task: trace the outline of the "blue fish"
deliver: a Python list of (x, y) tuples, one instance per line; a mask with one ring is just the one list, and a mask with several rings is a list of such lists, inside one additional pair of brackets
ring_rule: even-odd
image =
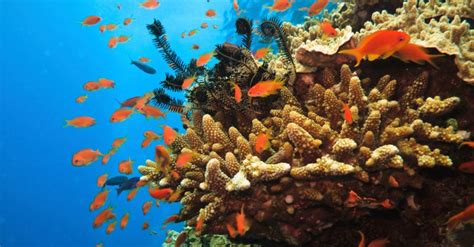
[(111, 178), (110, 178), (105, 182), (104, 186), (108, 185), (111, 186), (116, 185), (120, 185), (127, 181), (129, 179), (125, 176), (116, 176)]
[(120, 195), (122, 191), (135, 189), (137, 187), (136, 183), (140, 180), (140, 177), (134, 177), (132, 178), (131, 178), (119, 185), (119, 188), (117, 188), (117, 195)]
[(137, 61), (131, 60), (131, 64), (135, 65), (137, 67), (144, 72), (148, 74), (155, 74), (156, 72), (156, 70), (152, 67), (141, 62)]

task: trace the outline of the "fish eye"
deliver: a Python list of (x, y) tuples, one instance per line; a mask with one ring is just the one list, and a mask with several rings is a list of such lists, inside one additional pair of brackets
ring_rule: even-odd
[(399, 40), (400, 41), (404, 41), (406, 39), (404, 37), (400, 37)]

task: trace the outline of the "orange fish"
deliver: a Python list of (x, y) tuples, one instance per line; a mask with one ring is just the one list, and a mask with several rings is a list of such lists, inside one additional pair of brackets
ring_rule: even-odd
[(156, 199), (163, 200), (167, 199), (173, 192), (173, 190), (169, 188), (160, 189), (158, 188), (154, 188), (150, 187), (149, 190), (150, 195), (154, 198)]
[(121, 218), (120, 223), (120, 228), (123, 229), (127, 226), (129, 218), (129, 213), (127, 213), (129, 212), (125, 213), (123, 217)]
[(106, 229), (106, 234), (108, 234), (112, 233), (115, 229), (116, 224), (117, 222), (115, 221), (110, 223), (109, 224)]
[(150, 130), (149, 130), (144, 133), (145, 138), (142, 142), (141, 144), (141, 148), (144, 148), (148, 146), (152, 141), (160, 139), (161, 137), (152, 131)]
[(209, 28), (208, 27), (208, 23), (204, 22), (203, 22), (200, 27), (203, 29)]
[(133, 199), (136, 195), (139, 189), (140, 188), (136, 188), (134, 189), (129, 191), (129, 193), (127, 195), (127, 201), (129, 201), (133, 200)]
[(128, 175), (132, 173), (133, 171), (132, 164), (134, 163), (129, 157), (129, 160), (124, 160), (119, 163), (119, 171), (120, 173)]
[(385, 245), (391, 242), (386, 238), (383, 239), (376, 239), (371, 241), (367, 246), (368, 247), (382, 247), (387, 246)]
[(158, 7), (159, 7), (160, 3), (156, 0), (147, 0), (140, 4), (141, 7), (148, 9), (154, 9)]
[(118, 28), (119, 27), (115, 24), (107, 24), (106, 26), (106, 30), (111, 31), (112, 31)]
[(127, 140), (127, 138), (125, 137), (118, 137), (120, 138), (116, 138), (112, 143), (112, 147), (113, 149), (117, 149), (121, 147)]
[(145, 63), (150, 62), (150, 59), (145, 57), (141, 57), (140, 56), (139, 61)]
[(216, 11), (212, 9), (210, 9), (206, 11), (205, 15), (208, 17), (215, 17), (216, 15)]
[(304, 11), (308, 11), (308, 16), (312, 17), (313, 16), (319, 14), (327, 5), (329, 1), (330, 0), (316, 0), (309, 8), (305, 7), (306, 8), (301, 8), (298, 10)]
[(169, 153), (164, 146), (160, 145), (157, 145), (155, 148), (155, 161), (161, 164), (162, 168), (163, 168), (169, 165), (171, 160)]
[(108, 174), (106, 173), (98, 177), (97, 181), (97, 185), (98, 187), (102, 187), (104, 186), (106, 181), (107, 181)]
[(195, 50), (197, 50), (201, 47), (199, 45), (195, 44), (193, 44), (191, 48)]
[(357, 62), (355, 66), (357, 67), (360, 63), (363, 58), (368, 57), (369, 62), (381, 57), (384, 59), (389, 57), (402, 48), (407, 45), (410, 40), (410, 36), (404, 32), (388, 30), (381, 30), (373, 33), (363, 38), (356, 48), (353, 49), (343, 50), (338, 53), (354, 56)]
[(470, 204), (466, 209), (459, 213), (455, 215), (450, 218), (449, 219), (446, 224), (447, 224), (447, 229), (450, 230), (456, 229), (458, 226), (464, 223), (470, 223), (474, 221), (474, 204)]
[(175, 164), (177, 168), (181, 168), (185, 166), (187, 164), (192, 160), (193, 154), (191, 153), (182, 153), (177, 157), (176, 162), (176, 164)]
[(119, 101), (119, 105), (120, 104), (122, 108), (125, 107), (134, 107), (137, 103), (137, 101), (142, 97), (140, 96), (136, 96), (131, 98), (130, 98), (121, 103)]
[(160, 110), (156, 107), (149, 105), (145, 105), (138, 111), (141, 113), (147, 118), (152, 118), (157, 119), (160, 117), (166, 118), (164, 117), (167, 115)]
[(98, 23), (102, 20), (102, 18), (98, 16), (88, 16), (80, 23), (84, 26), (90, 26), (94, 25)]
[(109, 190), (106, 190), (99, 192), (94, 198), (90, 205), (90, 206), (89, 210), (92, 211), (96, 210), (104, 205), (106, 200), (108, 196)]
[(398, 182), (395, 178), (394, 176), (390, 175), (388, 180), (390, 185), (395, 188), (398, 188), (400, 186)]
[(266, 97), (273, 94), (276, 94), (280, 88), (281, 89), (284, 85), (283, 81), (272, 80), (268, 80), (266, 81), (261, 81), (256, 84), (248, 90), (248, 96), (251, 97)]
[(74, 154), (72, 158), (72, 162), (73, 166), (86, 166), (96, 161), (102, 155), (99, 150), (87, 149), (83, 149)]
[(75, 103), (83, 103), (87, 100), (88, 96), (86, 95), (81, 96), (77, 97), (75, 101), (77, 102)]
[(187, 78), (183, 81), (182, 85), (182, 89), (185, 89), (192, 85), (193, 81), (194, 82), (196, 78), (196, 76), (192, 76)]
[(112, 207), (108, 207), (99, 213), (95, 218), (93, 224), (93, 228), (97, 228), (104, 224), (107, 221), (111, 219), (113, 219), (117, 216), (112, 212)]
[(242, 205), (240, 213), (237, 213), (236, 217), (237, 233), (238, 231), (239, 235), (244, 236), (244, 234), (248, 231), (250, 226), (249, 225), (245, 217), (244, 209), (244, 205)]
[(122, 122), (126, 120), (131, 116), (134, 111), (133, 109), (121, 108), (117, 109), (112, 115), (110, 119), (110, 122), (114, 123), (118, 122)]
[(133, 19), (131, 18), (125, 18), (123, 22), (123, 25), (126, 26), (132, 23)]
[(96, 122), (94, 118), (86, 116), (81, 116), (70, 120), (66, 120), (66, 124), (64, 127), (72, 126), (78, 128), (84, 128), (89, 127), (95, 125)]
[(195, 230), (197, 232), (201, 232), (202, 228), (204, 224), (204, 218), (199, 215), (197, 219)]
[(108, 163), (110, 158), (112, 155), (110, 152), (106, 154), (102, 157), (101, 163), (104, 165)]
[(177, 132), (172, 128), (166, 125), (164, 125), (163, 128), (163, 133), (164, 141), (166, 145), (171, 145), (175, 140), (177, 136)]
[(352, 124), (353, 120), (351, 112), (349, 107), (348, 104), (343, 104), (344, 116), (345, 121), (349, 124)]
[(175, 214), (173, 215), (172, 215), (168, 218), (167, 218), (163, 224), (163, 226), (165, 226), (170, 223), (173, 222), (174, 222), (179, 219), (179, 215)]
[(181, 190), (177, 190), (171, 194), (167, 200), (169, 202), (174, 202), (178, 200), (181, 196), (182, 191)]
[(123, 43), (129, 41), (130, 38), (128, 36), (122, 35), (120, 36), (119, 36), (117, 40), (119, 43)]
[(361, 200), (361, 197), (355, 192), (351, 190), (350, 192), (349, 190), (348, 196), (345, 202), (345, 205), (348, 207), (352, 207), (356, 206), (357, 202)]
[(84, 84), (83, 88), (88, 91), (95, 91), (100, 89), (101, 87), (99, 83), (93, 81), (89, 81)]
[(142, 230), (145, 230), (149, 228), (149, 223), (145, 221), (142, 226)]
[(155, 94), (151, 93), (146, 93), (137, 100), (135, 105), (134, 106), (136, 109), (141, 110), (150, 100), (153, 96)]
[(234, 93), (234, 97), (237, 103), (240, 103), (242, 99), (242, 92), (240, 87), (235, 83), (233, 83)]
[(425, 49), (421, 46), (414, 44), (407, 44), (407, 45), (397, 51), (394, 55), (396, 57), (405, 62), (410, 62), (410, 61), (418, 64), (422, 64), (423, 62), (427, 62), (437, 69), (439, 69), (439, 67), (431, 60), (436, 57), (440, 57), (444, 56), (440, 54), (436, 55), (431, 55), (427, 53)]
[(244, 10), (240, 10), (240, 8), (237, 0), (234, 0), (233, 3), (233, 7), (238, 17), (242, 12), (246, 12)]
[(390, 201), (392, 200), (386, 199), (385, 200), (379, 203), (379, 205), (385, 208), (392, 208), (393, 206), (392, 202)]
[(196, 65), (197, 67), (201, 67), (205, 65), (212, 59), (215, 54), (214, 52), (210, 52), (205, 54), (204, 54), (199, 57), (196, 61)]
[(180, 233), (177, 237), (175, 241), (175, 245), (173, 246), (177, 247), (181, 247), (183, 243), (184, 243), (187, 238), (187, 232), (184, 231)]
[(235, 238), (237, 235), (237, 233), (234, 227), (228, 223), (226, 223), (226, 227), (228, 231), (229, 235), (231, 238)]
[(274, 11), (279, 12), (283, 12), (289, 9), (292, 5), (294, 1), (295, 0), (274, 0), (274, 2), (272, 6), (264, 6), (264, 8), (268, 8), (270, 11), (270, 12)]
[(270, 48), (266, 47), (262, 48), (261, 48), (256, 51), (254, 55), (255, 59), (259, 60), (266, 56), (271, 50)]
[(466, 145), (470, 147), (470, 148), (474, 148), (474, 141), (464, 141), (466, 142), (462, 142), (459, 147), (463, 147), (461, 146)]
[(114, 81), (106, 78), (99, 78), (98, 81), (99, 85), (104, 88), (114, 88), (115, 86), (115, 85)]
[(358, 232), (361, 237), (361, 239), (358, 245), (358, 247), (365, 247), (365, 236), (363, 232), (359, 231)]
[(151, 207), (153, 204), (153, 202), (152, 201), (148, 201), (146, 202), (142, 205), (142, 209), (143, 215), (146, 215), (149, 211)]
[(107, 26), (105, 25), (100, 25), (99, 27), (99, 31), (102, 33), (106, 30)]
[(188, 34), (189, 38), (190, 37), (196, 34), (199, 30), (198, 29), (195, 29), (191, 30)]
[(458, 170), (460, 170), (462, 172), (470, 174), (474, 174), (474, 159), (473, 161), (465, 162), (459, 165)]
[(109, 39), (108, 47), (110, 48), (114, 48), (116, 47), (118, 42), (118, 38), (114, 36)]
[(331, 23), (327, 21), (324, 21), (320, 23), (320, 27), (324, 35), (331, 37), (333, 37), (337, 35), (337, 31), (334, 28)]
[(270, 144), (268, 136), (264, 133), (260, 133), (256, 138), (255, 151), (259, 154), (266, 150), (270, 148)]

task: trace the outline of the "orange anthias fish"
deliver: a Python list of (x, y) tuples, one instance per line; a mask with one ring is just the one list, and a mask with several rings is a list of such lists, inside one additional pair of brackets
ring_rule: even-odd
[(117, 138), (113, 141), (112, 146), (113, 149), (117, 149), (121, 147), (127, 140), (127, 138), (125, 137), (121, 137)]
[(312, 17), (320, 13), (327, 5), (329, 1), (330, 0), (316, 0), (309, 8), (305, 7), (306, 8), (301, 8), (298, 10), (307, 11), (308, 11), (308, 16)]
[(470, 148), (474, 148), (474, 141), (464, 141), (466, 142), (462, 142), (459, 147), (463, 147), (461, 146), (466, 145), (470, 147)]
[(139, 61), (145, 63), (150, 62), (150, 59), (145, 57), (141, 57), (140, 56)]
[(84, 149), (79, 151), (73, 155), (72, 162), (73, 166), (86, 166), (98, 160), (98, 158), (102, 155), (99, 150), (88, 149)]
[(196, 76), (192, 76), (187, 78), (183, 81), (182, 85), (182, 89), (186, 89), (190, 86), (191, 86), (194, 81), (196, 80)]
[(100, 25), (99, 27), (99, 31), (102, 33), (106, 30), (107, 26), (105, 25)]
[(154, 188), (150, 187), (149, 189), (149, 193), (153, 198), (161, 200), (166, 200), (173, 192), (173, 190), (169, 188), (160, 189), (158, 188)]
[(150, 209), (153, 204), (153, 202), (152, 201), (149, 201), (145, 202), (142, 206), (142, 211), (143, 215), (147, 215)]
[(75, 101), (77, 102), (75, 103), (83, 103), (87, 100), (88, 96), (86, 95), (82, 95), (84, 96), (78, 96)]
[(163, 135), (164, 141), (166, 145), (171, 145), (175, 140), (177, 136), (177, 132), (172, 128), (166, 125), (164, 125), (163, 128)]
[(108, 234), (112, 233), (115, 229), (116, 223), (118, 222), (114, 221), (110, 223), (109, 224), (106, 229), (106, 234)]
[(118, 38), (114, 36), (109, 39), (108, 47), (111, 48), (115, 48), (117, 46), (118, 42)]
[(125, 18), (123, 22), (123, 25), (126, 26), (132, 23), (133, 19), (131, 18)]
[(391, 242), (386, 238), (382, 238), (384, 239), (376, 239), (371, 241), (367, 246), (368, 247), (382, 247), (386, 246), (386, 245)]
[(363, 232), (359, 231), (358, 232), (361, 237), (361, 239), (358, 245), (358, 247), (365, 247), (366, 243), (365, 245), (365, 236)]
[(470, 204), (466, 209), (459, 213), (451, 217), (447, 222), (447, 229), (450, 230), (456, 229), (458, 226), (464, 223), (469, 223), (474, 222), (474, 204)]
[(331, 37), (333, 37), (337, 35), (337, 31), (334, 28), (330, 22), (324, 21), (320, 23), (320, 27), (324, 35)]
[(155, 161), (161, 164), (162, 168), (164, 168), (170, 164), (171, 160), (169, 153), (165, 147), (161, 145), (157, 145), (155, 148)]
[(173, 215), (172, 215), (168, 218), (167, 218), (163, 224), (163, 226), (165, 226), (170, 223), (173, 222), (174, 222), (179, 219), (179, 215), (175, 214)]
[(149, 130), (144, 133), (144, 135), (145, 139), (143, 140), (141, 144), (141, 148), (144, 148), (148, 146), (152, 141), (157, 140), (161, 138), (159, 135), (154, 132), (150, 130)]
[(398, 182), (394, 176), (390, 175), (388, 179), (389, 183), (392, 187), (396, 188), (400, 187), (399, 183)]
[(427, 62), (437, 69), (439, 69), (439, 68), (432, 60), (433, 58), (445, 56), (441, 54), (435, 55), (431, 55), (427, 53), (425, 49), (421, 46), (414, 44), (407, 44), (407, 45), (397, 51), (394, 55), (396, 57), (405, 62), (414, 62), (418, 64), (422, 64), (423, 62)]
[(145, 221), (142, 226), (142, 230), (145, 230), (149, 228), (149, 223)]
[(266, 56), (271, 50), (271, 48), (265, 47), (263, 48), (261, 48), (256, 51), (254, 55), (255, 59), (259, 60)]
[(127, 213), (129, 212), (125, 213), (123, 217), (121, 218), (120, 223), (120, 228), (123, 229), (127, 226), (129, 218), (129, 213)]
[(474, 174), (474, 159), (473, 161), (465, 162), (459, 165), (458, 170), (460, 170), (462, 172), (470, 174)]
[(111, 31), (112, 31), (118, 28), (118, 25), (116, 24), (107, 24), (106, 26), (106, 30)]
[(203, 218), (200, 214), (197, 219), (196, 225), (195, 227), (195, 231), (197, 232), (201, 232), (202, 228), (204, 224), (204, 216)]
[(275, 94), (283, 87), (284, 83), (283, 81), (271, 80), (267, 80), (269, 81), (261, 81), (256, 84), (248, 90), (248, 96), (251, 97), (266, 97), (270, 95)]
[(108, 163), (110, 159), (110, 158), (113, 154), (110, 152), (106, 154), (102, 157), (101, 163), (104, 165)]
[(124, 43), (128, 41), (129, 41), (130, 38), (128, 36), (122, 35), (118, 37), (117, 41), (120, 43)]
[(235, 83), (233, 83), (234, 93), (234, 97), (237, 103), (240, 103), (242, 99), (242, 92), (240, 87)]
[(261, 133), (257, 136), (255, 146), (255, 151), (259, 154), (266, 150), (270, 148), (270, 142), (267, 134), (263, 133)]
[(101, 186), (102, 188), (107, 180), (108, 174), (106, 173), (98, 177), (97, 182), (97, 187), (101, 188)]
[(134, 111), (133, 109), (119, 108), (121, 109), (116, 110), (112, 115), (110, 119), (110, 122), (114, 123), (118, 122), (122, 122), (126, 120), (131, 116)]
[(199, 30), (198, 29), (194, 29), (190, 31), (189, 30), (188, 36), (190, 37), (196, 34)]
[(210, 52), (205, 54), (204, 54), (199, 57), (196, 61), (196, 65), (197, 67), (201, 67), (205, 65), (212, 59), (215, 54), (214, 52)]
[(89, 210), (92, 211), (96, 210), (104, 205), (106, 201), (108, 196), (109, 190), (106, 190), (99, 192), (94, 198), (90, 205), (90, 206)]
[(102, 18), (98, 16), (88, 16), (80, 23), (84, 26), (90, 26), (94, 25), (98, 23), (102, 20)]
[(115, 85), (114, 81), (106, 78), (99, 78), (98, 81), (99, 85), (104, 88), (114, 88), (115, 86)]
[(94, 220), (93, 224), (93, 228), (97, 228), (104, 224), (107, 221), (111, 219), (113, 219), (117, 216), (112, 212), (112, 207), (108, 207), (99, 213)]
[(176, 164), (175, 164), (177, 168), (181, 168), (183, 167), (191, 161), (193, 157), (193, 154), (191, 153), (183, 153), (179, 154), (176, 160)]
[(164, 117), (167, 115), (160, 110), (156, 107), (150, 105), (146, 105), (142, 107), (141, 108), (139, 111), (141, 113), (147, 118), (152, 118), (157, 119), (160, 117), (166, 118)]
[(205, 15), (208, 17), (215, 17), (217, 13), (216, 12), (215, 10), (211, 9), (210, 9), (206, 11)]
[(240, 10), (239, 3), (238, 5), (238, 0), (234, 0), (233, 3), (233, 7), (238, 17), (243, 11), (244, 13), (244, 10)]
[(88, 91), (95, 91), (100, 89), (101, 87), (99, 83), (98, 82), (90, 81), (84, 84), (83, 88)]
[(64, 127), (72, 126), (78, 128), (83, 128), (90, 127), (96, 124), (96, 122), (94, 118), (86, 116), (81, 116), (70, 120), (66, 120), (66, 124)]
[(201, 47), (199, 45), (195, 44), (193, 44), (191, 48), (194, 50), (197, 50)]
[(139, 189), (140, 188), (136, 188), (132, 190), (127, 194), (127, 201), (129, 201), (133, 200), (133, 199), (136, 195)]
[(345, 121), (349, 124), (352, 124), (353, 120), (351, 112), (348, 104), (343, 104), (344, 116)]
[(140, 96), (137, 96), (130, 98), (126, 100), (123, 102), (119, 102), (119, 103), (121, 106), (121, 108), (126, 107), (134, 107), (137, 103), (137, 101), (142, 97)]
[(362, 200), (362, 198), (355, 192), (351, 190), (350, 192), (349, 190), (348, 196), (345, 202), (345, 205), (348, 207), (355, 207), (360, 200)]
[(410, 40), (410, 36), (406, 32), (387, 30), (381, 30), (373, 33), (363, 38), (356, 48), (353, 49), (343, 50), (338, 53), (354, 56), (357, 62), (355, 66), (357, 67), (360, 63), (363, 58), (368, 57), (369, 62), (381, 57), (384, 59), (389, 57), (402, 48), (408, 44)]
[(236, 218), (237, 231), (239, 235), (244, 236), (244, 234), (248, 231), (250, 227), (248, 222), (246, 219), (244, 211), (244, 205), (242, 205), (240, 213), (237, 213)]
[(135, 162), (130, 159), (128, 160), (124, 160), (119, 163), (119, 171), (120, 173), (128, 175), (132, 173), (133, 171), (132, 164)]
[(235, 238), (237, 236), (237, 232), (233, 226), (231, 224), (227, 223), (225, 224), (230, 237), (233, 238)]
[(263, 6), (271, 11), (283, 12), (289, 9), (292, 5), (294, 1), (295, 0), (274, 0), (274, 4), (271, 6)]
[(200, 27), (203, 29), (209, 28), (208, 27), (208, 23), (204, 22), (203, 22)]
[(158, 7), (159, 7), (160, 3), (156, 0), (147, 0), (139, 5), (142, 7), (148, 9), (154, 9)]

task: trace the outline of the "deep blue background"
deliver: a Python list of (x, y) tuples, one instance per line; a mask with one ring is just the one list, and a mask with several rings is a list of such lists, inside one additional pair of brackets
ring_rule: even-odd
[[(164, 241), (165, 231), (160, 230), (161, 223), (170, 215), (178, 212), (179, 205), (162, 203), (159, 208), (153, 207), (147, 216), (142, 216), (141, 205), (150, 198), (145, 190), (141, 190), (132, 202), (125, 201), (126, 193), (118, 198), (114, 192), (110, 193), (108, 203), (116, 207), (115, 212), (119, 218), (126, 212), (130, 212), (130, 221), (125, 231), (118, 228), (109, 237), (105, 233), (105, 226), (96, 230), (92, 229), (92, 222), (97, 212), (90, 213), (88, 209), (90, 202), (99, 190), (96, 186), (96, 177), (107, 172), (111, 176), (118, 174), (118, 162), (129, 157), (135, 160), (135, 165), (142, 165), (147, 158), (153, 157), (153, 144), (145, 150), (140, 148), (143, 131), (150, 129), (160, 133), (159, 125), (165, 121), (147, 120), (138, 113), (124, 123), (110, 124), (109, 117), (118, 106), (116, 101), (143, 94), (156, 88), (166, 72), (171, 72), (154, 47), (145, 26), (157, 18), (161, 20), (168, 32), (168, 37), (172, 46), (185, 61), (212, 50), (215, 44), (236, 40), (233, 23), (236, 17), (229, 0), (162, 0), (160, 7), (152, 11), (137, 7), (140, 1), (93, 0), (0, 0), (0, 22), (2, 26), (0, 37), (0, 163), (0, 246), (92, 246), (101, 241), (107, 246), (158, 246)], [(102, 165), (98, 162), (86, 167), (73, 167), (70, 160), (73, 153), (84, 148), (92, 148), (107, 152), (113, 139), (126, 135), (129, 139), (107, 165)], [(99, 15), (104, 18), (100, 24), (121, 23), (126, 16), (136, 18), (132, 24), (111, 32), (100, 33), (97, 26), (84, 27), (79, 24), (87, 15)], [(116, 82), (116, 88), (88, 93), (89, 99), (83, 104), (75, 104), (75, 98), (86, 93), (82, 88), (84, 82), (96, 80), (100, 77), (110, 78)], [(82, 115), (95, 117), (98, 125), (85, 129), (63, 128), (65, 120)], [(254, 0), (240, 5), (248, 10), (243, 16), (258, 17), (267, 16), (268, 12), (261, 7), (273, 1)], [(159, 71), (156, 75), (145, 74), (131, 65), (128, 57), (136, 59), (142, 55), (152, 59), (151, 65)], [(107, 47), (108, 39), (113, 35), (132, 35), (132, 40), (113, 49)], [(199, 27), (204, 20), (211, 25), (191, 38), (181, 39), (181, 33)], [(290, 11), (276, 14), (286, 20), (301, 21), (304, 12)], [(181, 128), (178, 114), (169, 114), (165, 122), (169, 125)], [(146, 220), (150, 222), (150, 229), (158, 231), (158, 235), (151, 236), (148, 231), (141, 231), (141, 225)], [(207, 18), (204, 14), (209, 7), (215, 9), (219, 15), (215, 18)], [(307, 0), (298, 2), (294, 9), (312, 2)], [(199, 44), (202, 48), (197, 51), (189, 49), (194, 44)], [(181, 229), (182, 225), (171, 225), (167, 228)], [(220, 30), (213, 30), (212, 24), (219, 24)], [(117, 9), (117, 3), (122, 4), (122, 11)]]

